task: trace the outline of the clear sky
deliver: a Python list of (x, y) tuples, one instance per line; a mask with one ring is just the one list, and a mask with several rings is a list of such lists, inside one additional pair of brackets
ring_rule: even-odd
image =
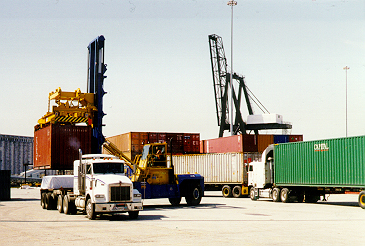
[[(1, 57), (0, 62), (1, 82), (0, 98), (1, 106), (0, 134), (33, 136), (33, 128), (39, 118), (47, 112), (48, 93), (60, 87), (65, 91), (73, 91), (79, 88), (86, 93), (87, 67), (87, 45), (98, 36), (103, 34), (106, 38), (105, 61), (108, 65), (104, 101), (105, 122), (104, 135), (110, 136), (132, 131), (190, 132), (201, 133), (201, 139), (216, 138), (218, 133), (208, 39), (209, 33), (222, 36), (227, 57), (230, 64), (230, 32), (231, 10), (226, 0), (164, 1), (82, 0), (76, 1), (54, 0), (41, 0), (35, 1), (13, 0), (0, 2)], [(303, 134), (305, 140), (341, 137), (346, 135), (345, 120), (345, 66), (351, 67), (348, 71), (348, 136), (365, 135), (365, 106), (365, 0), (316, 0), (288, 1), (238, 0), (238, 5), (234, 7), (233, 70), (245, 76), (247, 85), (271, 113), (280, 114), (293, 125), (292, 134)], [(242, 104), (244, 119), (247, 115), (246, 106)]]

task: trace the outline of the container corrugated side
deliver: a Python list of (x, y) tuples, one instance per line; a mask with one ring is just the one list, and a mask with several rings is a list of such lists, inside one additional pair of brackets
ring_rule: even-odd
[(85, 155), (91, 153), (91, 137), (92, 131), (91, 127), (85, 126), (59, 125), (52, 124), (50, 125), (38, 130), (34, 134), (34, 168), (60, 170), (73, 170), (73, 161), (79, 158), (79, 154), (78, 150), (81, 149)]
[(323, 140), (282, 144), (276, 145), (274, 150), (275, 170), (275, 183), (278, 185), (296, 185), (307, 186), (330, 187), (365, 187), (365, 136), (343, 138)]
[(199, 174), (203, 176), (205, 184), (225, 184), (229, 183), (236, 184), (243, 184), (245, 180), (247, 183), (247, 172), (244, 164), (244, 160), (243, 153), (216, 153), (214, 154), (208, 154), (186, 155), (173, 155), (173, 162), (175, 174)]
[(274, 135), (274, 143), (277, 144), (281, 143), (285, 143), (289, 142), (289, 136), (287, 135)]
[(274, 136), (272, 135), (257, 135), (258, 143), (258, 152), (262, 153), (269, 145), (274, 143)]
[(289, 142), (299, 142), (303, 141), (303, 135), (291, 135), (287, 136), (289, 137)]
[(235, 135), (233, 136), (224, 137), (213, 139), (205, 140), (205, 145), (204, 147), (206, 151), (206, 153), (218, 153), (241, 152), (257, 152), (257, 140), (256, 135)]

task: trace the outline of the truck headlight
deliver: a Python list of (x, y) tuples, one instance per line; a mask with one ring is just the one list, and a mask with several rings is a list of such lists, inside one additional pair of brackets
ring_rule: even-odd
[(132, 195), (134, 195), (134, 197), (141, 197), (141, 194), (140, 193), (136, 193)]
[(98, 194), (94, 196), (96, 197), (94, 198), (103, 199), (105, 198), (104, 194)]

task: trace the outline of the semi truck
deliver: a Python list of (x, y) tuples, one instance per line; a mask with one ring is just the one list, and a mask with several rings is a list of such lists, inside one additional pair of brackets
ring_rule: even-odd
[(233, 197), (240, 198), (238, 197), (248, 196), (249, 192), (248, 190), (247, 171), (247, 163), (259, 157), (259, 153), (251, 153), (233, 152), (231, 153), (217, 153), (201, 154), (179, 155), (173, 155), (172, 157), (175, 168), (175, 174), (181, 174), (183, 173), (194, 174), (198, 173), (204, 176), (204, 184), (206, 189), (214, 190), (221, 189), (223, 197)]
[(359, 192), (358, 204), (361, 208), (365, 208), (365, 136), (357, 136), (355, 137), (341, 138), (270, 145), (263, 153), (260, 161), (254, 161), (249, 164), (248, 177), (248, 184), (250, 188), (250, 199), (256, 200), (262, 197), (270, 198), (275, 202), (293, 202), (291, 201), (314, 203), (327, 194), (343, 194), (349, 192)]
[(45, 176), (42, 181), (40, 193), (41, 195), (41, 207), (48, 210), (57, 209), (60, 213), (71, 214), (76, 214), (77, 210), (85, 213), (90, 220), (95, 219), (96, 215), (101, 214), (129, 213), (130, 219), (136, 219), (139, 213), (143, 208), (141, 194), (138, 190), (134, 189), (131, 180), (124, 174), (124, 166), (125, 162), (114, 156), (102, 154), (92, 154), (82, 155), (80, 150), (80, 159), (74, 161), (73, 175), (63, 175)]
[(199, 205), (204, 194), (204, 177), (199, 174), (184, 174), (174, 175), (174, 165), (171, 161), (171, 155), (167, 155), (167, 143), (151, 143), (143, 146), (143, 150), (141, 155), (137, 155), (134, 161), (131, 160), (120, 151), (115, 144), (107, 140), (106, 141), (103, 146), (111, 154), (124, 159), (129, 167), (130, 177), (134, 186), (142, 195), (142, 199), (163, 198), (168, 198), (170, 203), (175, 206), (179, 205), (182, 197), (185, 197), (187, 205), (194, 206)]

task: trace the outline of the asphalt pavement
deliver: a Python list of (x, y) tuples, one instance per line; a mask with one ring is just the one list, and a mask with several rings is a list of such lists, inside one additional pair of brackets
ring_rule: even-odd
[(267, 199), (252, 201), (248, 198), (223, 198), (220, 192), (208, 190), (200, 205), (193, 207), (188, 207), (183, 198), (181, 206), (171, 206), (167, 199), (158, 199), (144, 200), (144, 209), (136, 220), (130, 220), (127, 214), (112, 216), (101, 216), (92, 221), (87, 219), (84, 214), (70, 215), (61, 214), (55, 210), (43, 210), (40, 205), (39, 188), (31, 189), (11, 189), (12, 201), (0, 201), (0, 245), (151, 245), (333, 245), (363, 245), (365, 240), (364, 231), (365, 211), (358, 206), (357, 202), (358, 196), (354, 194), (346, 195), (332, 195), (325, 201), (314, 204), (298, 203), (275, 203)]

